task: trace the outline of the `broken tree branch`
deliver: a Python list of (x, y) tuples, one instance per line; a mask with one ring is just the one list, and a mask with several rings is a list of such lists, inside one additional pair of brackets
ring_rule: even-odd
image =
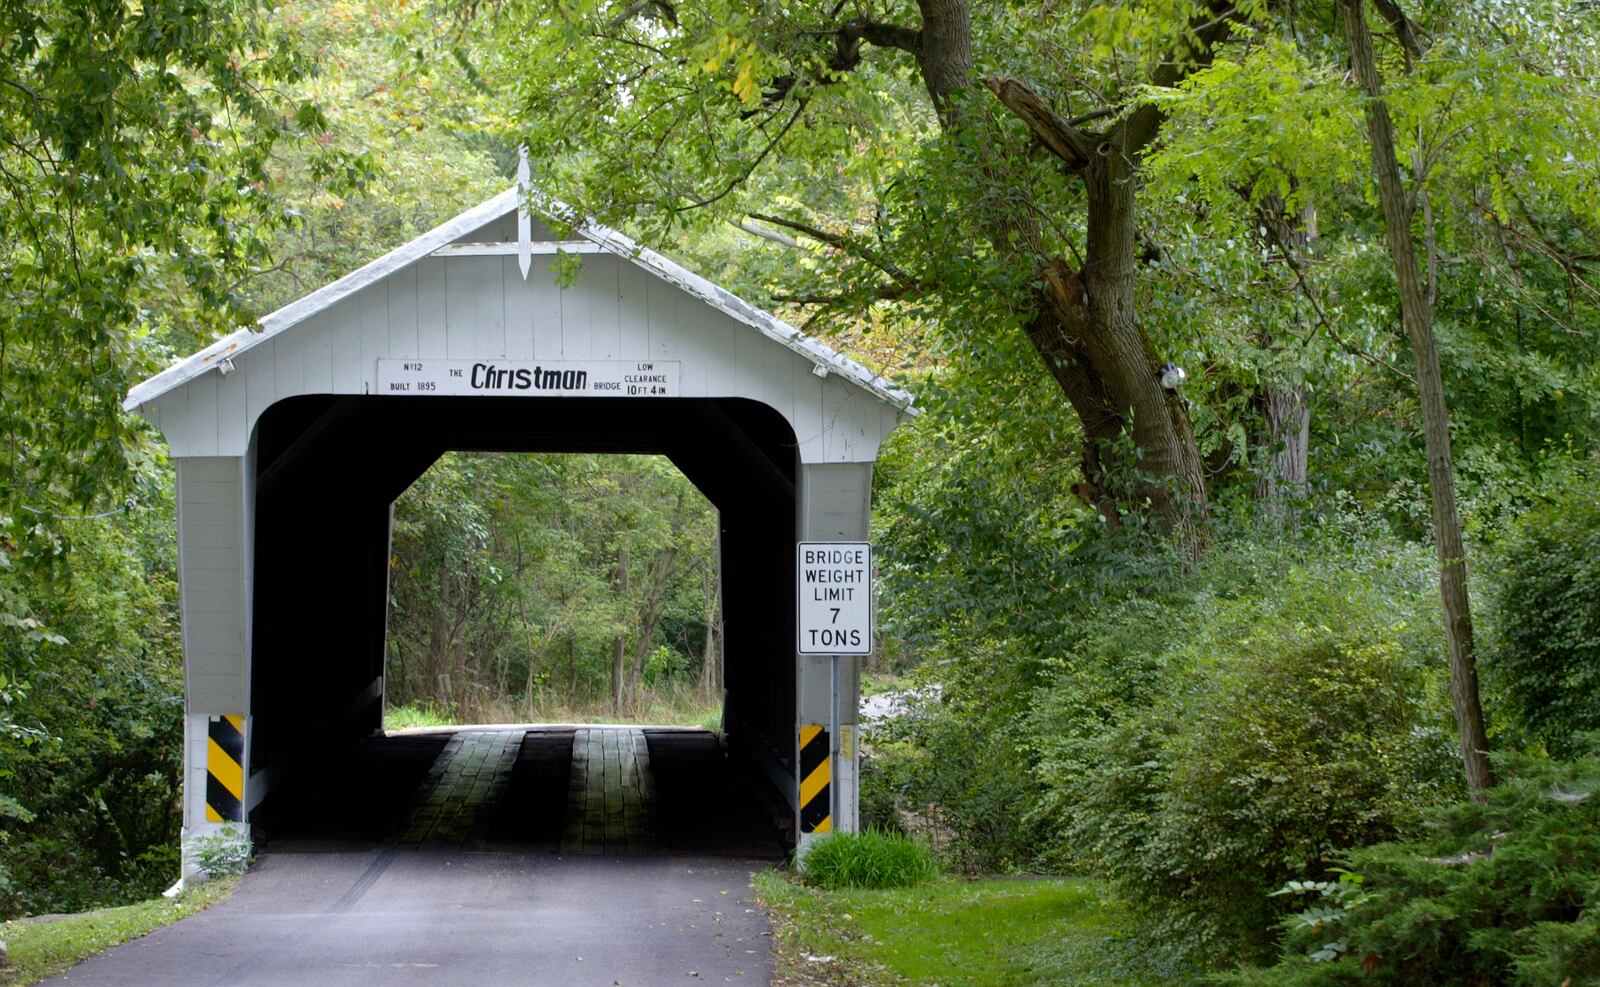
[(798, 221), (768, 214), (752, 213), (749, 218), (764, 223), (793, 231), (816, 241), (833, 247), (858, 258), (888, 275), (901, 285), (908, 287), (919, 286), (919, 281), (903, 269), (875, 252), (864, 247), (847, 237)]
[(1074, 173), (1080, 172), (1092, 161), (1094, 141), (1089, 135), (1055, 113), (1037, 93), (1023, 81), (1009, 77), (992, 77), (983, 80), (985, 86), (990, 89), (1001, 103), (1028, 126), (1031, 132)]

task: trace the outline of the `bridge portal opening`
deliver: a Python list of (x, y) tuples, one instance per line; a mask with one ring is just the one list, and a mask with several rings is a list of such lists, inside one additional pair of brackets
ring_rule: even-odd
[(391, 534), (384, 710), (386, 732), (478, 724), (636, 724), (722, 729), (722, 632), (718, 510), (666, 457), (622, 454), (448, 452), (395, 501)]
[[(267, 833), (301, 832), (308, 807), (317, 817), (316, 836), (376, 839), (405, 832), (403, 816), (459, 749), (504, 765), (503, 785), (519, 769), (534, 790), (493, 793), (527, 809), (503, 839), (557, 844), (572, 769), (592, 757), (643, 764), (656, 751), (653, 774), (705, 776), (686, 762), (715, 758), (781, 806), (782, 795), (757, 765), (784, 759), (795, 715), (793, 631), (796, 445), (790, 425), (772, 409), (747, 399), (692, 399), (669, 403), (602, 400), (318, 396), (281, 401), (263, 415), (257, 429), (251, 735), (252, 768), (266, 781), (249, 817)], [(493, 738), (385, 734), (385, 709), (424, 710), (460, 722), (531, 723), (563, 708), (589, 723), (649, 720), (648, 688), (657, 682), (681, 695), (698, 693), (709, 711), (699, 739), (660, 731), (604, 736), (570, 729), (502, 730)], [(704, 786), (653, 792), (667, 818), (689, 809), (668, 803), (706, 798)], [(691, 612), (669, 595), (685, 571), (697, 581)], [(330, 801), (365, 785), (357, 810), (329, 814)], [(703, 665), (708, 622), (715, 646), (709, 698)], [(475, 839), (492, 837), (497, 824), (480, 819)]]

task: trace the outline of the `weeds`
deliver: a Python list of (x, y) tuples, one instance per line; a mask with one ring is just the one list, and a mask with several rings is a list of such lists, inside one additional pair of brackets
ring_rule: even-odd
[(900, 834), (879, 830), (867, 830), (859, 833), (830, 835), (815, 841), (800, 860), (800, 873), (806, 881), (830, 889), (875, 889), (908, 887), (930, 880), (939, 874), (938, 863), (931, 850), (919, 843)]

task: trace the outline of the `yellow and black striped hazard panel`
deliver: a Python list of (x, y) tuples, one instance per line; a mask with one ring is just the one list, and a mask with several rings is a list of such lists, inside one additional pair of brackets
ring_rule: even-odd
[(806, 724), (800, 728), (800, 820), (802, 833), (825, 833), (831, 831), (831, 764), (828, 732), (822, 725)]
[(243, 822), (244, 779), (242, 766), (244, 753), (244, 717), (236, 715), (221, 715), (209, 717), (207, 752), (206, 819), (211, 822)]

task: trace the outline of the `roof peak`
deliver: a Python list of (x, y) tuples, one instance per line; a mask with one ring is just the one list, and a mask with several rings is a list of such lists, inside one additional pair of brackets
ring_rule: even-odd
[[(171, 366), (132, 388), (122, 406), (132, 411), (184, 385), (226, 361), (328, 309), (366, 287), (378, 283), (478, 229), (519, 209), (523, 199), (520, 185), (512, 187), (467, 210), (350, 273), (260, 318), (255, 326), (241, 328)], [(604, 251), (621, 257), (811, 361), (814, 365), (849, 380), (887, 404), (914, 414), (913, 397), (888, 379), (701, 276), (615, 230), (581, 217), (570, 205), (530, 187), (527, 192), (530, 208), (545, 217), (571, 226), (579, 236)]]

